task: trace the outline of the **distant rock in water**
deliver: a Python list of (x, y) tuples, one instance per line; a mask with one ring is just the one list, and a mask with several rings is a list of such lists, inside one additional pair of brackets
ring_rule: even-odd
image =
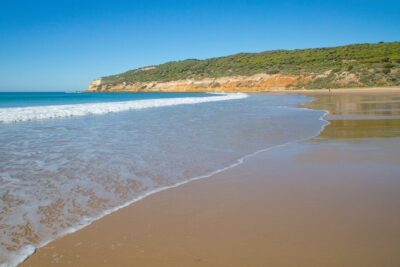
[(149, 66), (94, 80), (89, 86), (88, 91), (92, 92), (101, 91), (161, 92), (233, 92), (237, 91), (246, 92), (257, 92), (278, 89), (294, 89), (303, 88), (307, 89), (353, 87), (394, 86), (400, 86), (400, 42), (390, 42), (392, 43), (359, 44), (328, 48), (322, 48), (295, 50), (279, 50), (256, 53), (242, 53), (229, 56), (200, 60), (192, 59), (170, 62), (155, 66)]

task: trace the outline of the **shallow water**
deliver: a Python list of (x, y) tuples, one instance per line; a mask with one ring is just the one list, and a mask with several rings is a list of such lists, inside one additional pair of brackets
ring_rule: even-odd
[(53, 119), (46, 119), (12, 123), (0, 123), (0, 227), (1, 231), (0, 248), (0, 263), (13, 265), (25, 257), (37, 247), (64, 234), (75, 230), (129, 202), (151, 192), (215, 172), (236, 163), (245, 156), (266, 148), (311, 137), (317, 134), (326, 123), (321, 119), (323, 112), (297, 108), (299, 104), (312, 100), (308, 97), (289, 95), (252, 95), (246, 98), (232, 98), (226, 101), (200, 102), (187, 105), (169, 105), (102, 114)]

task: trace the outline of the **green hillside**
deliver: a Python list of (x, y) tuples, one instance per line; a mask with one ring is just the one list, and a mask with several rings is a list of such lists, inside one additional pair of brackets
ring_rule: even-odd
[[(105, 84), (111, 84), (155, 81), (170, 81), (190, 78), (197, 79), (208, 77), (216, 77), (239, 75), (250, 75), (259, 73), (296, 75), (301, 74), (312, 74), (315, 78), (310, 83), (298, 85), (298, 87), (319, 88), (330, 86), (359, 86), (400, 85), (400, 42), (382, 43), (374, 44), (358, 44), (329, 48), (266, 51), (258, 53), (241, 53), (229, 56), (213, 58), (202, 60), (192, 59), (170, 62), (163, 64), (129, 71), (120, 74), (101, 78)], [(357, 84), (352, 78), (347, 84), (337, 83), (338, 77), (351, 74), (356, 78)], [(320, 73), (324, 77), (318, 77)]]

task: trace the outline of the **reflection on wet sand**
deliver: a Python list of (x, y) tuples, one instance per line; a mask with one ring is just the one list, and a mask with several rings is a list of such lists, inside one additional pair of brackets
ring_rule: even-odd
[(314, 102), (306, 104), (305, 107), (327, 110), (331, 113), (325, 117), (330, 123), (320, 135), (318, 139), (348, 139), (371, 138), (389, 138), (400, 137), (400, 96), (397, 94), (334, 94), (330, 95), (319, 95)]

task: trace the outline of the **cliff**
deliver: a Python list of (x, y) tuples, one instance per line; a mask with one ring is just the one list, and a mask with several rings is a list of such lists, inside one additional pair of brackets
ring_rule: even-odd
[(140, 92), (222, 92), (233, 92), (237, 91), (244, 92), (255, 92), (264, 91), (270, 89), (282, 89), (302, 83), (307, 83), (311, 78), (310, 76), (300, 75), (284, 75), (276, 74), (272, 75), (266, 74), (255, 74), (257, 75), (245, 76), (232, 76), (216, 78), (206, 78), (198, 80), (192, 79), (180, 80), (165, 82), (159, 82), (155, 81), (149, 82), (138, 82), (128, 83), (124, 82), (116, 84), (102, 84), (102, 80), (100, 79), (93, 81), (90, 85), (88, 91), (96, 91), (100, 92), (115, 91)]
[(338, 47), (296, 50), (280, 50), (257, 53), (243, 53), (230, 56), (200, 60), (192, 59), (181, 61), (170, 62), (155, 66), (149, 66), (94, 80), (89, 86), (88, 91), (93, 92), (123, 91), (140, 92), (230, 92), (238, 91), (247, 92), (257, 92), (278, 89), (315, 88), (391, 86), (400, 86), (400, 41), (392, 43), (366, 44), (351, 45)]

